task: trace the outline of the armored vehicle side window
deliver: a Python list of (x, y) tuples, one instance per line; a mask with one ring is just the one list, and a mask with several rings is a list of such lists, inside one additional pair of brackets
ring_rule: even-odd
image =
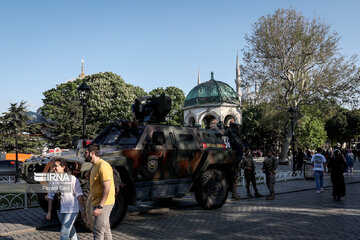
[(180, 134), (179, 136), (180, 142), (187, 142), (192, 141), (194, 140), (193, 135), (187, 134)]
[(156, 145), (161, 145), (165, 144), (165, 137), (163, 132), (159, 132), (160, 131), (156, 132), (153, 132), (152, 139), (152, 143)]
[(191, 149), (195, 149), (199, 148), (199, 144), (194, 136), (195, 135), (189, 134), (180, 133), (178, 136), (179, 142), (176, 144), (178, 144), (178, 148), (179, 150), (183, 150), (190, 151)]
[(203, 141), (205, 143), (213, 143), (212, 139), (209, 133), (205, 132), (202, 133)]
[(224, 144), (224, 141), (221, 134), (219, 133), (215, 133), (215, 143), (218, 144)]

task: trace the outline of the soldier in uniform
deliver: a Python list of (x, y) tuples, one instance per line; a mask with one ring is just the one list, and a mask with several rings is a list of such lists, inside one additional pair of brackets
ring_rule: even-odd
[(275, 198), (274, 193), (275, 178), (276, 170), (278, 163), (277, 159), (273, 154), (271, 150), (270, 150), (268, 151), (267, 152), (267, 156), (264, 161), (262, 170), (266, 175), (266, 180), (267, 186), (270, 192), (270, 194), (265, 198), (268, 200), (272, 200)]
[(241, 169), (244, 169), (244, 173), (246, 182), (247, 195), (248, 197), (252, 197), (252, 195), (250, 191), (250, 181), (252, 184), (255, 192), (255, 196), (257, 197), (261, 197), (262, 196), (258, 191), (256, 184), (255, 173), (255, 164), (252, 156), (249, 149), (246, 149), (245, 154), (242, 158), (240, 165)]
[(233, 173), (234, 171), (233, 177), (233, 181), (232, 198), (236, 199), (240, 199), (240, 195), (237, 192), (238, 184), (238, 180), (241, 175), (240, 164), (241, 159), (243, 154), (242, 147), (242, 142), (240, 137), (240, 133), (239, 126), (234, 121), (234, 119), (230, 119), (229, 123), (230, 123), (229, 127), (226, 128), (226, 133), (229, 138), (231, 146), (235, 151), (235, 157), (233, 163)]

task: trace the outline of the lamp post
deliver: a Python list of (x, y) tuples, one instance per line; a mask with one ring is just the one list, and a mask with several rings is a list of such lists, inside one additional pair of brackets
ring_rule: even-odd
[(293, 166), (293, 170), (294, 172), (296, 168), (295, 167), (295, 150), (294, 133), (294, 121), (296, 110), (294, 108), (290, 107), (288, 111), (288, 112), (290, 116), (291, 123), (292, 139), (291, 137), (292, 145), (292, 151), (293, 157), (292, 162)]
[(83, 81), (83, 82), (77, 89), (81, 103), (83, 108), (83, 136), (82, 134), (83, 142), (83, 147), (85, 147), (86, 143), (86, 107), (87, 103), (91, 88)]
[(15, 157), (16, 162), (15, 160), (16, 171), (15, 178), (15, 182), (18, 182), (19, 171), (18, 156), (18, 143), (17, 128), (17, 123), (15, 120), (15, 129), (14, 127), (15, 133), (15, 153), (16, 159)]

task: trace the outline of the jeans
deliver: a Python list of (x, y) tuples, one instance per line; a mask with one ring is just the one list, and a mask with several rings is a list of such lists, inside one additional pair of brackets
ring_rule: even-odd
[(110, 240), (112, 239), (112, 235), (111, 231), (110, 224), (109, 220), (110, 214), (114, 205), (114, 204), (110, 205), (104, 205), (100, 215), (96, 217), (95, 217), (94, 221), (93, 232), (94, 236), (94, 240)]
[(317, 192), (318, 190), (319, 192), (320, 188), (323, 188), (323, 171), (315, 171), (315, 180)]
[(60, 213), (60, 211), (57, 211), (58, 217), (62, 225), (61, 228), (60, 236), (60, 240), (66, 240), (70, 239), (72, 240), (76, 240), (78, 239), (74, 225), (74, 223), (78, 215), (78, 213)]

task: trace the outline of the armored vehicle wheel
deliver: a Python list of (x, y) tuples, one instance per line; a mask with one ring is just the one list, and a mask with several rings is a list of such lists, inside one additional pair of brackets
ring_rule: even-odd
[[(125, 195), (125, 190), (121, 188), (116, 197), (116, 198), (114, 206), (110, 215), (110, 224), (111, 228), (113, 228), (117, 226), (123, 219), (126, 213), (128, 204)], [(81, 225), (84, 228), (91, 231), (93, 227), (94, 221), (94, 219), (92, 215), (93, 213), (93, 206), (91, 200), (91, 195), (89, 187), (89, 183), (87, 183), (82, 187), (83, 191), (84, 200), (85, 204), (86, 218), (85, 222), (80, 216), (77, 219), (77, 223)]]
[(203, 173), (197, 184), (195, 196), (197, 202), (202, 208), (207, 209), (213, 209), (222, 207), (226, 200), (227, 199), (228, 185), (223, 173), (218, 170), (208, 170)]

